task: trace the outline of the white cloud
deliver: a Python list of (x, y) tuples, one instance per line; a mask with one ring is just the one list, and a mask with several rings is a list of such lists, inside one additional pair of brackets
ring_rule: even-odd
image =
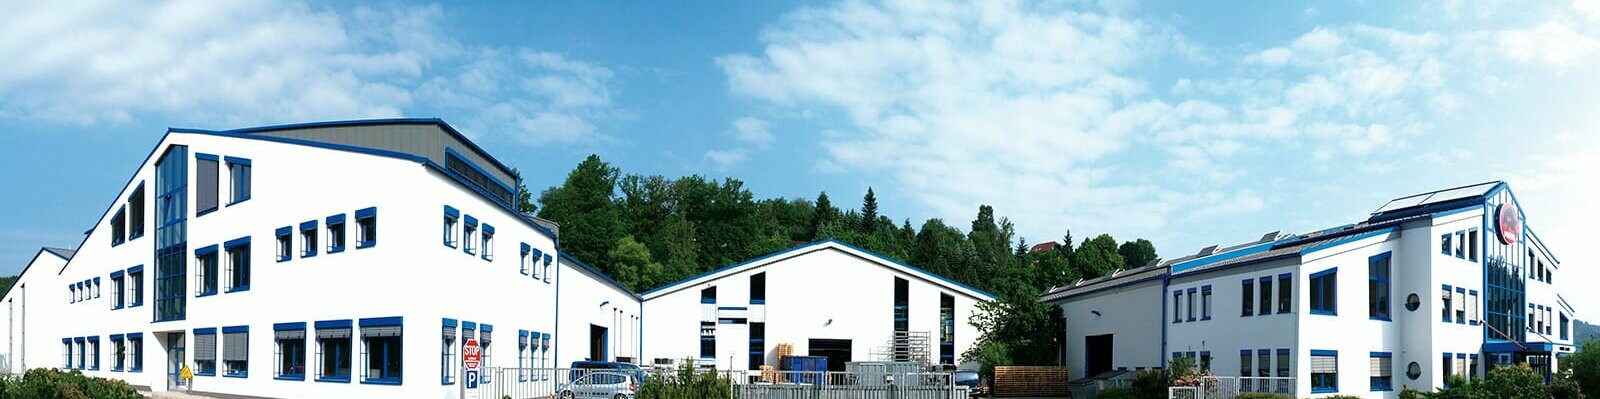
[(1550, 20), (1530, 29), (1504, 31), (1497, 35), (1499, 49), (1502, 54), (1511, 59), (1523, 62), (1539, 62), (1557, 67), (1566, 67), (1581, 59), (1595, 55), (1600, 49), (1600, 40), (1576, 31), (1566, 23), (1558, 20)]
[(453, 76), (435, 76), (418, 88), (418, 96), (433, 105), (460, 116), (454, 123), (471, 135), (505, 137), (527, 144), (612, 142), (616, 139), (604, 133), (595, 123), (622, 117), (611, 101), (616, 74), (606, 67), (553, 53), (528, 50), (478, 49), (471, 54), (472, 61), (460, 67)]
[[(1592, 226), (1600, 223), (1600, 209), (1593, 206), (1593, 198), (1600, 195), (1600, 188), (1593, 183), (1600, 174), (1600, 162), (1594, 162), (1594, 155), (1600, 152), (1600, 130), (1590, 129), (1578, 132), (1568, 131), (1556, 135), (1548, 149), (1534, 156), (1517, 170), (1510, 171), (1517, 180), (1511, 182), (1519, 201), (1529, 214), (1527, 223), (1562, 262), (1560, 279), (1569, 283), (1591, 281), (1600, 278), (1600, 272), (1589, 266), (1600, 262), (1600, 257), (1587, 250), (1592, 233)], [(1561, 293), (1582, 313), (1579, 318), (1592, 321), (1600, 304), (1600, 292), (1578, 289)], [(1592, 123), (1587, 126), (1600, 126), (1593, 123), (1595, 118), (1587, 118)]]
[(747, 153), (743, 150), (734, 149), (732, 150), (708, 150), (704, 157), (715, 164), (720, 168), (725, 169), (743, 162), (747, 159)]
[(1282, 66), (1287, 63), (1292, 55), (1292, 51), (1287, 48), (1281, 47), (1274, 47), (1248, 56), (1244, 59), (1248, 63), (1257, 63), (1269, 66)]
[(435, 55), (417, 48), (440, 43), (416, 38), (431, 35), (430, 22), (441, 14), (437, 7), (398, 8), (384, 11), (362, 10), (349, 17), (297, 3), (179, 1), (153, 6), (142, 3), (103, 1), (90, 4), (16, 3), (0, 16), (0, 58), (8, 61), (0, 76), (0, 108), (21, 117), (86, 124), (129, 121), (139, 114), (153, 112), (189, 120), (237, 124), (338, 118), (396, 116), (414, 100), (401, 82), (416, 78)]
[(753, 117), (742, 117), (735, 120), (732, 124), (733, 133), (736, 139), (744, 143), (760, 145), (766, 145), (771, 143), (774, 139), (773, 134), (769, 131), (768, 122), (762, 119)]
[(1600, 22), (1600, 0), (1574, 0), (1572, 3), (1572, 8), (1591, 22)]

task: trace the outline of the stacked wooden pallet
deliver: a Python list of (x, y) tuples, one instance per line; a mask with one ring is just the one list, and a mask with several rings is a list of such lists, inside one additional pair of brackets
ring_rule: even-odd
[(992, 385), (994, 396), (999, 397), (1065, 397), (1069, 395), (1068, 384), (1068, 368), (1056, 366), (996, 366), (994, 380)]

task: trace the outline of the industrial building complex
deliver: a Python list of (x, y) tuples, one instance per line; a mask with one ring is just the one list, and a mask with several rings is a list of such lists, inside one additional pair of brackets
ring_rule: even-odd
[[(559, 225), (517, 213), (514, 204), (519, 175), (439, 119), (390, 119), (275, 126), (229, 130), (169, 129), (122, 186), (106, 188), (107, 207), (76, 250), (42, 248), (4, 299), (8, 322), (0, 358), (11, 373), (39, 367), (77, 370), (156, 391), (188, 389), (201, 393), (257, 397), (338, 397), (343, 398), (454, 397), (460, 392), (462, 343), (471, 338), (480, 342), (484, 367), (563, 368), (575, 361), (609, 361), (650, 365), (693, 359), (725, 369), (752, 369), (777, 362), (774, 347), (789, 343), (796, 354), (827, 355), (830, 361), (895, 360), (951, 365), (978, 337), (967, 321), (978, 303), (994, 296), (836, 240), (811, 243), (640, 294), (631, 291), (559, 249)], [(825, 275), (831, 290), (847, 290), (857, 295), (814, 295)], [(178, 378), (184, 366), (193, 370), (192, 386)]]
[(1215, 375), (1236, 377), (1238, 390), (1286, 393), (1299, 397), (1350, 395), (1372, 398), (1395, 398), (1404, 387), (1428, 392), (1443, 386), (1448, 375), (1479, 379), (1492, 367), (1524, 362), (1549, 377), (1564, 355), (1573, 353), (1573, 309), (1562, 297), (1564, 282), (1560, 261), (1524, 221), (1530, 220), (1506, 182), (1491, 182), (1393, 199), (1358, 222), (1305, 234), (1267, 233), (1254, 242), (1222, 248), (1213, 245), (1191, 255), (1056, 288), (1043, 295), (1043, 300), (1061, 306), (1067, 324), (1063, 360), (1074, 376), (1092, 376), (1166, 367), (1173, 359), (1186, 358)]

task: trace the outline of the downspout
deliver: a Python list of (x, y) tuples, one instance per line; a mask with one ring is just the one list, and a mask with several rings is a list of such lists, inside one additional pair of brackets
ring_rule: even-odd
[(1162, 287), (1158, 295), (1158, 299), (1162, 305), (1162, 311), (1158, 316), (1158, 323), (1161, 327), (1161, 340), (1160, 351), (1158, 355), (1162, 369), (1166, 371), (1168, 359), (1166, 358), (1167, 348), (1168, 324), (1165, 320), (1167, 309), (1166, 293), (1169, 287), (1171, 276), (1170, 270), (1162, 275)]

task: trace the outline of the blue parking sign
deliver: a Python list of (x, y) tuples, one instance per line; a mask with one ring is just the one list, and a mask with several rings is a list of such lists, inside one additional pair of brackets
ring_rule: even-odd
[(478, 370), (467, 370), (464, 375), (464, 381), (466, 384), (466, 389), (473, 390), (478, 388)]

